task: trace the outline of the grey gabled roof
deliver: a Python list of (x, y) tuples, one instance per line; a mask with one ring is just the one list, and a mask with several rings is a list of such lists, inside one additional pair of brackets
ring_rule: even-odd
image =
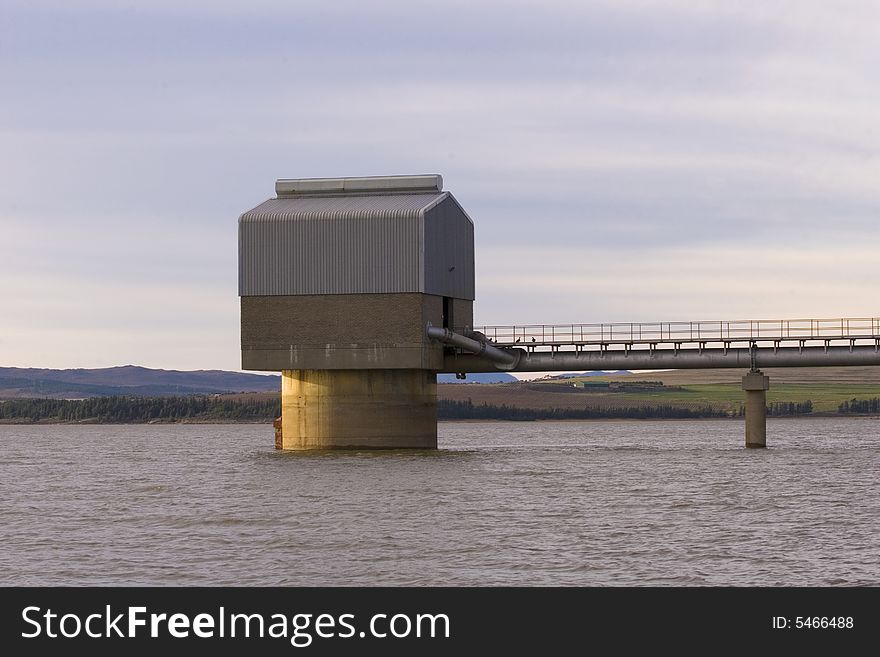
[(442, 201), (448, 196), (447, 191), (415, 194), (396, 194), (332, 195), (289, 197), (270, 199), (242, 214), (240, 220), (244, 223), (266, 220), (327, 219), (335, 218), (343, 219), (390, 217), (416, 217), (421, 212)]
[(451, 194), (443, 191), (440, 175), (356, 178), (279, 180), (276, 185), (277, 196), (239, 215), (239, 295), (244, 296), (352, 294), (379, 293), (422, 293), (473, 300), (473, 223)]

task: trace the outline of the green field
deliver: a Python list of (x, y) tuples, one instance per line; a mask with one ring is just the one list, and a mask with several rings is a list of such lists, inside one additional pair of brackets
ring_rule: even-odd
[[(640, 403), (705, 405), (730, 410), (738, 408), (743, 402), (743, 392), (740, 384), (730, 383), (694, 384), (679, 386), (672, 386), (667, 390), (630, 392), (626, 391), (612, 391), (601, 394)], [(814, 413), (836, 412), (842, 402), (856, 399), (868, 399), (880, 396), (880, 384), (800, 383), (779, 383), (774, 385), (771, 380), (771, 386), (767, 394), (767, 403), (812, 401)], [(584, 394), (600, 394), (593, 392), (585, 392)]]
[[(736, 416), (744, 403), (744, 393), (741, 387), (741, 372), (723, 373), (727, 380), (714, 381), (702, 372), (652, 372), (612, 377), (588, 377), (564, 380), (551, 380), (514, 383), (464, 385), (446, 384), (438, 387), (439, 398), (449, 401), (545, 411), (555, 409), (614, 409), (651, 406), (673, 406), (694, 409), (707, 407)], [(812, 402), (812, 413), (837, 413), (840, 404), (854, 399), (867, 400), (880, 397), (880, 378), (872, 371), (860, 381), (846, 380), (832, 372), (822, 371), (823, 380), (817, 377), (812, 380), (785, 380), (784, 373), (771, 375), (770, 386), (767, 396), (767, 404)], [(812, 374), (800, 372), (796, 376), (803, 377)], [(575, 386), (587, 382), (587, 387)]]

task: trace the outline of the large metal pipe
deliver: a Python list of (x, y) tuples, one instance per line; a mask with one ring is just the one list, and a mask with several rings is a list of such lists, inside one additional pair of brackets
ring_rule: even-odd
[[(484, 341), (471, 338), (458, 334), (446, 328), (429, 326), (427, 330), (428, 337), (450, 345), (467, 352), (481, 359), (488, 359), (492, 364), (490, 371), (501, 369), (508, 370), (515, 368), (516, 364), (519, 359), (521, 350), (503, 350), (491, 345)], [(458, 373), (467, 370), (453, 370)]]
[(515, 359), (513, 366), (498, 367), (488, 354), (480, 355), (456, 354), (446, 356), (442, 372), (490, 372), (502, 369), (509, 371), (584, 371), (628, 369), (635, 370), (734, 368), (750, 369), (754, 366), (762, 368), (780, 367), (855, 366), (873, 365), (880, 366), (880, 351), (874, 346), (831, 346), (826, 347), (803, 347), (755, 348), (753, 364), (749, 348), (726, 349), (670, 349), (617, 351), (545, 352), (527, 352), (521, 349), (507, 349), (489, 348)]

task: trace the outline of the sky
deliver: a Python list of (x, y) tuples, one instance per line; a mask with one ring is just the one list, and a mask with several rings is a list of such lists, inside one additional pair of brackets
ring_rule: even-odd
[(477, 288), (476, 325), (879, 316), (880, 255), (880, 5), (873, 1), (719, 2), (694, 0), (365, 2), (138, 0), (1, 0), (0, 22), (0, 366), (68, 368), (132, 364), (170, 369), (240, 369), (236, 222), (240, 213), (273, 196), (276, 178), (438, 173), (475, 222)]

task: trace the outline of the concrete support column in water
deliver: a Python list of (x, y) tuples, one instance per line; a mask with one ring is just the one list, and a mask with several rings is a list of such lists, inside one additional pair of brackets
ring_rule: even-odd
[(743, 376), (742, 385), (745, 395), (745, 448), (766, 448), (766, 392), (769, 388), (769, 378), (759, 370), (754, 370)]
[(353, 448), (373, 449), (390, 448), (436, 449), (437, 445), (437, 400), (436, 375), (433, 371), (412, 369), (377, 369), (373, 370), (282, 370), (282, 449), (294, 450)]

